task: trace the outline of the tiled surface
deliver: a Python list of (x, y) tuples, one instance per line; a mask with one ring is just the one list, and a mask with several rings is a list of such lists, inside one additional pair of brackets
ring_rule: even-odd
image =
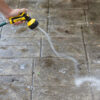
[[(39, 22), (39, 26), (46, 31), (49, 36), (56, 51), (53, 50), (44, 34), (38, 29), (31, 30), (28, 28), (26, 23), (18, 26), (10, 25), (9, 24), (1, 28), (0, 29), (0, 100), (58, 100), (100, 100), (100, 42), (100, 20), (99, 16), (100, 10), (99, 11), (100, 5), (100, 1), (98, 0), (41, 0), (5, 0), (12, 8), (23, 8), (23, 7), (28, 9), (28, 13), (31, 17), (36, 18)], [(0, 15), (3, 19), (0, 18), (0, 24), (5, 17), (1, 14)]]
[(32, 79), (31, 81), (31, 76), (19, 76), (21, 77), (17, 76), (0, 76), (0, 85), (1, 83), (0, 88), (0, 99), (3, 100), (15, 100), (13, 99), (20, 100), (18, 99), (24, 100), (22, 99), (26, 100), (24, 99), (29, 100), (30, 100), (31, 91), (30, 86), (31, 88), (31, 83)]

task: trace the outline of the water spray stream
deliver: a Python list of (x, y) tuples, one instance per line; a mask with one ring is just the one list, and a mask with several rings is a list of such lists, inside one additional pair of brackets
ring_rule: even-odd
[(38, 27), (37, 27), (46, 37), (49, 43), (51, 48), (56, 55), (56, 56), (60, 58), (61, 57), (67, 59), (68, 59), (74, 62), (75, 66), (75, 77), (78, 77), (78, 72), (79, 74), (78, 69), (78, 61), (74, 58), (70, 56), (60, 53), (57, 52), (54, 47), (52, 41), (51, 43), (51, 39), (48, 34), (48, 33), (43, 30), (42, 28)]

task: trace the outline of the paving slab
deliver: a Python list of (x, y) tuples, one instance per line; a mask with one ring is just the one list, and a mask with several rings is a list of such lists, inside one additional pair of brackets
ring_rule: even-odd
[(28, 38), (23, 37), (25, 38), (21, 37), (23, 38), (17, 37), (2, 37), (0, 41), (0, 46), (35, 46), (33, 47), (38, 46), (40, 46), (40, 37), (30, 38), (32, 37)]
[(88, 45), (87, 48), (88, 60), (89, 58), (90, 63), (99, 62), (100, 60), (100, 45)]
[[(69, 37), (76, 38), (78, 39), (76, 40), (82, 40), (82, 35), (81, 24), (80, 26), (76, 25), (62, 25), (58, 24), (58, 25), (54, 22), (52, 21), (54, 20), (50, 20), (50, 22), (48, 26), (48, 32), (50, 36), (55, 37), (66, 37), (71, 38)], [(72, 38), (72, 40), (73, 40), (73, 39)]]
[(83, 26), (83, 30), (85, 45), (86, 43), (87, 54), (90, 64), (93, 64), (95, 62), (99, 62), (99, 53), (100, 49), (99, 51), (100, 47), (100, 39), (99, 30), (100, 32), (99, 27), (100, 25), (94, 24), (93, 25), (85, 26)]
[(99, 24), (94, 24), (90, 25), (88, 27), (84, 26), (83, 28), (83, 32), (85, 41), (87, 54), (89, 65), (89, 69), (90, 75), (85, 78), (81, 79), (83, 81), (82, 84), (84, 84), (84, 82), (90, 82), (91, 88), (92, 88), (92, 92), (94, 100), (99, 100), (100, 98), (99, 93), (100, 95), (100, 85), (99, 87), (100, 81), (100, 76), (99, 78), (100, 74), (100, 52), (99, 54), (100, 50), (99, 51), (100, 47), (100, 43), (99, 30)]
[(54, 8), (58, 9), (56, 8), (65, 9), (88, 9), (88, 7), (87, 0), (81, 1), (83, 0), (58, 0), (57, 2), (54, 0), (50, 0), (49, 3), (50, 1), (49, 6), (50, 8)]
[[(86, 82), (90, 82), (90, 85), (92, 89), (92, 92), (94, 100), (99, 100), (100, 98), (100, 94), (99, 96), (100, 92), (100, 65), (99, 61), (95, 61), (95, 62), (89, 64), (90, 66), (89, 70), (90, 72), (90, 76), (85, 78), (88, 78), (83, 82), (82, 83)], [(83, 80), (84, 80), (84, 79), (83, 78)]]
[(93, 25), (86, 26), (84, 25), (82, 30), (84, 35), (85, 43), (85, 44), (92, 45), (99, 45), (100, 43), (100, 33), (99, 35), (100, 31), (100, 25), (98, 24), (91, 24)]
[[(68, 39), (69, 38), (63, 37), (51, 37), (51, 41), (56, 51), (61, 55), (67, 56), (65, 55), (67, 55), (75, 57), (80, 57), (78, 56), (84, 57), (85, 56), (83, 44), (80, 42), (80, 43), (76, 41), (71, 42), (73, 41)], [(42, 51), (42, 57), (46, 57), (50, 56), (57, 57), (57, 54), (56, 56), (53, 50), (52, 50), (48, 41), (44, 36), (43, 41), (42, 45), (43, 43), (42, 49), (41, 53)]]
[(43, 8), (42, 5), (42, 3), (43, 5), (45, 1), (46, 3), (47, 5), (48, 3), (48, 1), (46, 0), (44, 0), (44, 2), (40, 1), (42, 0), (29, 0), (31, 1), (27, 0), (20, 0), (19, 7), (25, 8), (29, 9), (28, 10), (29, 15), (37, 19), (42, 20), (46, 19), (48, 15), (47, 11), (48, 13), (48, 8)]
[(53, 21), (58, 25), (67, 25), (65, 24), (70, 25), (70, 24), (73, 25), (78, 25), (85, 24), (86, 23), (85, 18), (84, 10), (78, 9), (72, 9), (68, 10), (64, 9), (65, 10), (61, 9), (63, 10), (57, 9), (53, 9), (51, 8), (49, 12), (49, 15), (50, 19), (48, 20)]
[[(85, 77), (83, 76), (88, 75), (88, 72), (86, 64), (84, 60), (85, 59), (82, 59), (78, 60), (78, 64), (68, 59), (54, 58), (50, 57), (52, 58), (44, 58), (36, 59), (35, 63), (34, 72), (33, 81), (34, 79), (34, 86), (66, 86), (70, 84), (75, 84), (75, 80), (79, 77)], [(77, 62), (77, 59), (76, 60)]]
[(81, 100), (79, 99), (84, 100), (91, 100), (92, 99), (91, 96), (90, 91), (88, 87), (82, 86), (80, 88), (76, 88), (76, 87), (72, 85), (68, 85), (67, 87), (61, 87), (63, 86), (59, 87), (35, 87), (34, 89), (33, 96), (33, 100)]
[(33, 60), (32, 58), (18, 58), (20, 59), (16, 58), (18, 59), (0, 59), (0, 75), (32, 75)]
[(100, 9), (99, 11), (100, 7), (100, 2), (91, 2), (90, 0), (89, 5), (89, 9), (87, 13), (89, 22), (92, 23), (100, 23), (99, 18), (100, 20)]
[(33, 95), (33, 100), (41, 100), (39, 99), (48, 100), (71, 100), (75, 99), (76, 100), (80, 100), (80, 98), (84, 100), (91, 100), (92, 97), (91, 94), (89, 82), (87, 82), (79, 86), (79, 82), (81, 77), (84, 77), (89, 75), (87, 69), (84, 59), (83, 61), (82, 59), (78, 62), (80, 63), (76, 70), (76, 68), (73, 62), (69, 60), (58, 58), (54, 58), (50, 57), (48, 58), (44, 58), (36, 59), (35, 62), (34, 73), (33, 80), (34, 84)]
[(17, 76), (0, 76), (0, 100), (15, 100), (13, 99), (18, 100), (31, 100), (30, 97), (31, 93), (30, 91), (31, 89), (30, 90), (31, 85), (31, 81), (32, 81), (30, 77), (32, 76), (19, 76), (21, 77)]
[(29, 46), (25, 45), (27, 46), (0, 46), (0, 58), (15, 58), (19, 57), (17, 58), (22, 57), (22, 58), (25, 57), (29, 57), (27, 58), (32, 57), (30, 58), (35, 57), (39, 57), (40, 56), (40, 52), (39, 48), (41, 47), (37, 46), (36, 47), (34, 46)]

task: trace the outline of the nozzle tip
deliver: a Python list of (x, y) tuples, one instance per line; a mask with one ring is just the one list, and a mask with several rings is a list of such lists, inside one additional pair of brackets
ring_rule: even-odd
[(39, 24), (37, 20), (30, 26), (28, 27), (31, 29), (35, 29)]

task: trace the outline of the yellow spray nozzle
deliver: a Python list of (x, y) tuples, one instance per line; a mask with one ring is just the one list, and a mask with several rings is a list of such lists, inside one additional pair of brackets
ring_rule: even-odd
[(33, 29), (37, 27), (39, 23), (38, 22), (36, 19), (32, 19), (27, 13), (23, 12), (18, 15), (19, 16), (14, 17), (10, 17), (9, 20), (10, 24), (13, 24), (19, 21), (27, 21), (27, 26), (31, 29)]

